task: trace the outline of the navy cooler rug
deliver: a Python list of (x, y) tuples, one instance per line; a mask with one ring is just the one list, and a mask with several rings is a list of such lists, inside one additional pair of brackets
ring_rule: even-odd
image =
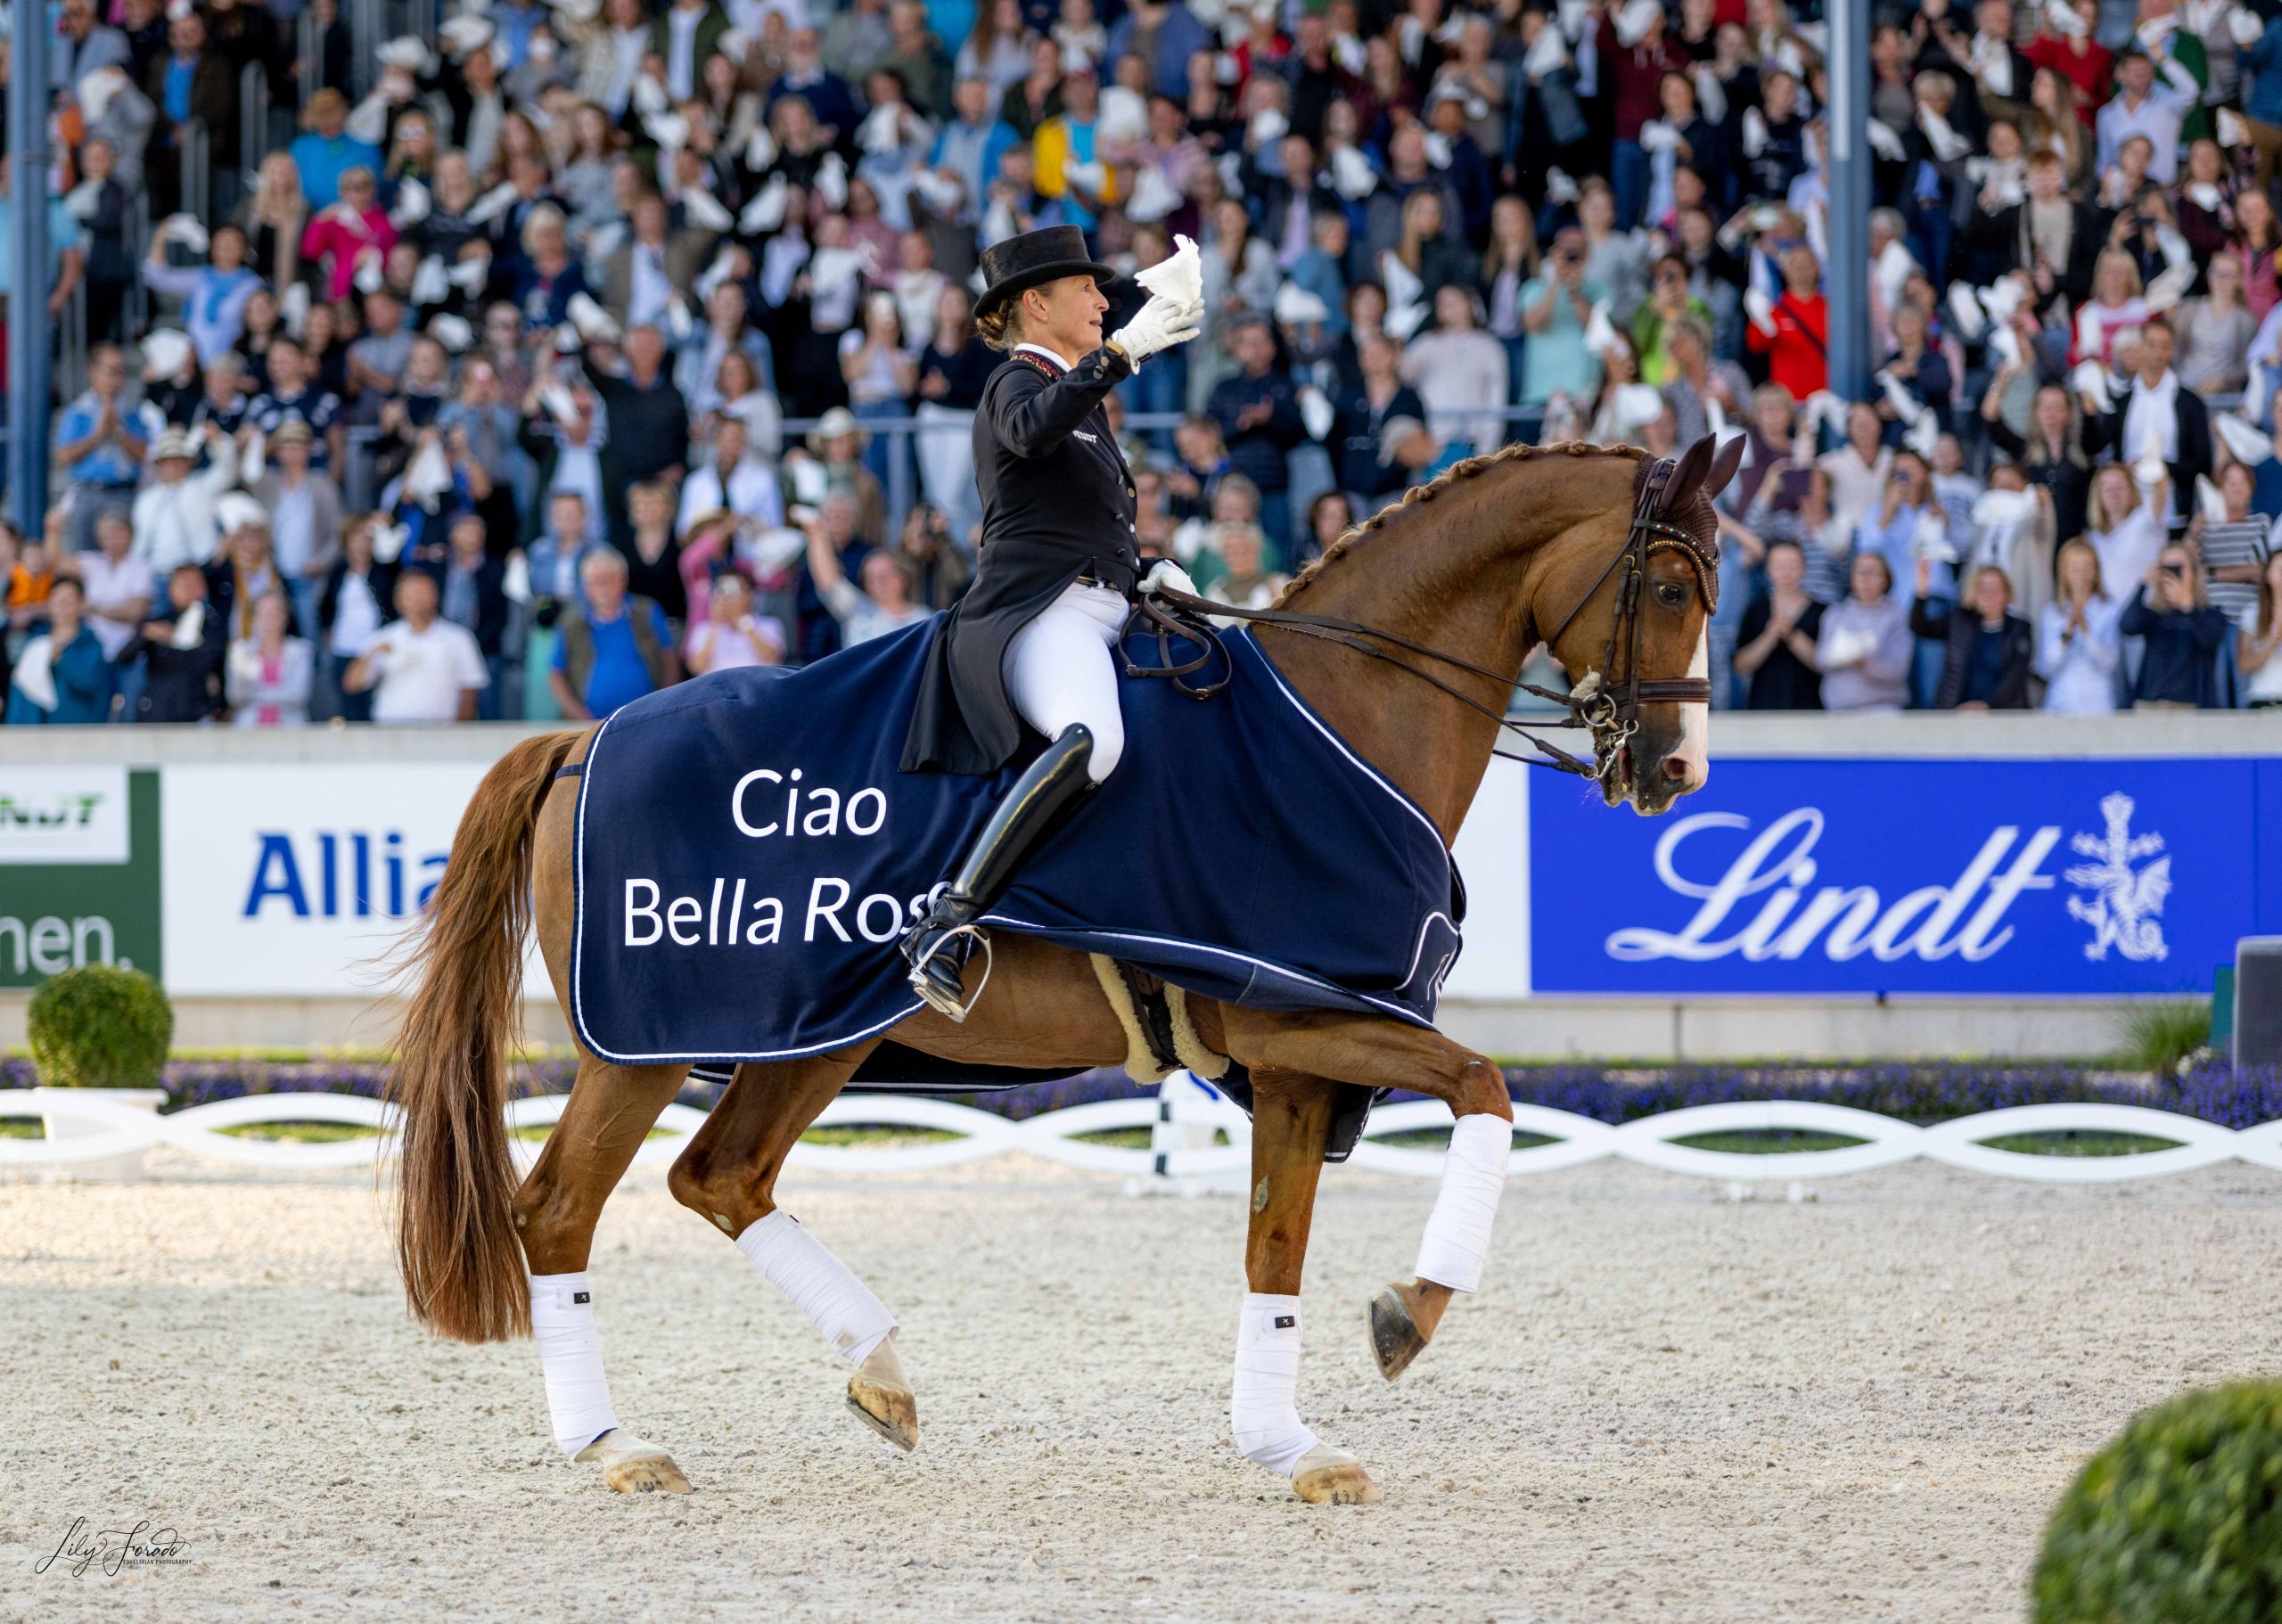
[[(610, 718), (587, 756), (579, 805), (571, 1017), (585, 1045), (615, 1062), (787, 1058), (826, 1051), (884, 1030), (919, 1008), (896, 945), (932, 888), (948, 876), (1014, 778), (900, 774), (897, 767), (916, 683), (940, 618), (847, 651), (798, 672), (758, 668), (719, 673), (636, 701)], [(1431, 1024), (1437, 994), (1460, 947), (1456, 871), (1432, 823), (1305, 706), (1249, 636), (1228, 634), (1229, 688), (1200, 703), (1162, 679), (1121, 682), (1129, 742), (1116, 772), (1074, 820), (1039, 850), (986, 922), (1137, 964), (1199, 995), (1268, 1010), (1340, 1009)]]

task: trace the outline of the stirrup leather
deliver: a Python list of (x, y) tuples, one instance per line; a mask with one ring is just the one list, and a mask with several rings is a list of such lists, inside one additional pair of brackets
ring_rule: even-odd
[[(987, 987), (993, 966), (994, 957), (989, 934), (976, 923), (968, 923), (948, 929), (912, 962), (909, 984), (928, 1006), (956, 1023), (963, 1023)], [(965, 937), (981, 947), (985, 961), (984, 972), (972, 997), (964, 1000), (945, 994), (926, 973), (931, 963), (955, 940)]]

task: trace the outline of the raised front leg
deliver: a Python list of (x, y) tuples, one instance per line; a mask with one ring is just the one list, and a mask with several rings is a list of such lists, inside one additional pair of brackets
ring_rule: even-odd
[(792, 1149), (875, 1046), (868, 1042), (829, 1054), (781, 1064), (741, 1064), (729, 1087), (671, 1169), (669, 1182), (676, 1199), (730, 1236), (750, 1262), (810, 1318), (836, 1353), (856, 1367), (847, 1385), (847, 1402), (858, 1419), (902, 1450), (915, 1448), (919, 1434), (915, 1398), (894, 1343), (895, 1317), (856, 1275), (774, 1201), (774, 1185)]
[(1249, 1458), (1290, 1479), (1296, 1495), (1312, 1503), (1357, 1504), (1377, 1500), (1379, 1493), (1354, 1456), (1321, 1443), (1299, 1418), (1296, 1399), (1301, 1337), (1300, 1289), (1322, 1157), (1335, 1097), (1334, 1087), (1318, 1078), (1284, 1072), (1255, 1070), (1252, 1193), (1246, 1253), (1247, 1291), (1240, 1315), (1230, 1419), (1236, 1445)]
[(1454, 1292), (1478, 1290), (1511, 1144), (1512, 1109), (1503, 1074), (1491, 1062), (1433, 1031), (1387, 1021), (1334, 1014), (1285, 1015), (1226, 1007), (1220, 1011), (1228, 1053), (1254, 1071), (1286, 1069), (1374, 1087), (1406, 1087), (1444, 1101), (1456, 1118), (1437, 1201), (1428, 1221), (1413, 1277), (1390, 1284), (1369, 1306), (1371, 1343), (1383, 1374), (1390, 1381), (1401, 1374), (1432, 1339)]

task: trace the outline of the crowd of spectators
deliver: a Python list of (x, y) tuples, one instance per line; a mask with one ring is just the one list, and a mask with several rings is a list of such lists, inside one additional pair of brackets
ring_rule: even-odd
[[(1721, 704), (1849, 709), (2282, 703), (2282, 464), (2271, 398), (2282, 374), (2282, 19), (2236, 0), (1882, 0), (1874, 13), (1868, 258), (1832, 264), (1826, 25), (1773, 0), (459, 0), (435, 35), (354, 52), (347, 0), (62, 0), (52, 44), (51, 316), (85, 323), (85, 364), (52, 422), (56, 496), (40, 535), (0, 530), (8, 723), (596, 717), (685, 675), (816, 659), (947, 607), (972, 578), (978, 512), (967, 428), (993, 365), (970, 319), (978, 250), (1024, 229), (1075, 223), (1109, 264), (1143, 269), (1188, 234), (1203, 246), (1207, 329), (1122, 385), (1114, 406), (1137, 471), (1141, 551), (1177, 557), (1222, 602), (1260, 604), (1342, 530), (1459, 459), (1514, 439), (1629, 441), (1668, 454), (1708, 431), (1747, 437), (1748, 463), (1727, 496), (1712, 672)], [(1867, 285), (1877, 373), (1864, 399), (1830, 392), (1827, 289)], [(256, 82), (299, 136), (247, 151), (239, 98)]]

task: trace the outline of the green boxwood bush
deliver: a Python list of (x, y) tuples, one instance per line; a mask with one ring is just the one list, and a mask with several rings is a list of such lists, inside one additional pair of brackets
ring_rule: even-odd
[(2035, 1624), (2265, 1624), (2282, 1617), (2282, 1382), (2262, 1381), (2185, 1393), (2136, 1416), (2119, 1437), (2092, 1458), (2056, 1506), (2033, 1579)]
[(161, 1087), (174, 1026), (171, 1006), (154, 980), (139, 972), (103, 965), (88, 965), (64, 972), (45, 981), (34, 994), (28, 1010), (28, 1034), (39, 1080), (47, 1087), (150, 1088)]

